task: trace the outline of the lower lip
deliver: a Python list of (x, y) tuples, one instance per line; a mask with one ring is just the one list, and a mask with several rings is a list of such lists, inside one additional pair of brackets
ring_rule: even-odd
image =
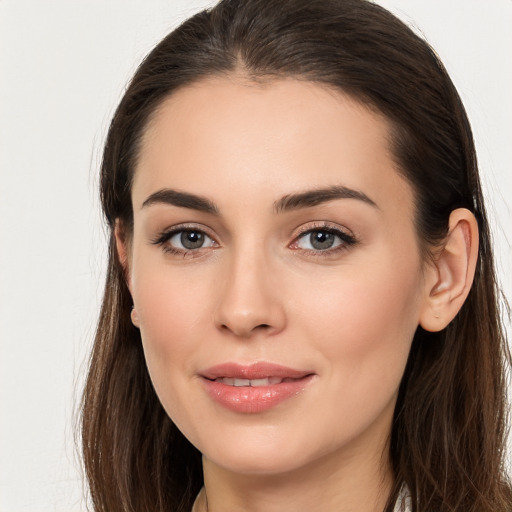
[(258, 413), (266, 411), (291, 398), (301, 393), (314, 377), (313, 375), (309, 375), (302, 378), (288, 382), (282, 382), (278, 384), (258, 387), (246, 386), (232, 386), (203, 378), (204, 384), (208, 393), (213, 400), (228, 409), (240, 413)]

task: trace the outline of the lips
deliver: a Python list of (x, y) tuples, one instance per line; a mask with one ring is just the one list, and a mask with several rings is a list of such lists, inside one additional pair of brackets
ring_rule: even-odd
[(314, 372), (299, 370), (271, 363), (260, 362), (250, 365), (241, 365), (234, 363), (227, 363), (209, 368), (201, 373), (202, 381), (209, 396), (217, 403), (226, 408), (239, 413), (258, 413), (266, 411), (289, 399), (301, 393), (313, 379)]

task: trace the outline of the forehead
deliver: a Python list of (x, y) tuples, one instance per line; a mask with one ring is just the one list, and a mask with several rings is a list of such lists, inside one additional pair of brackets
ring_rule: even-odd
[(344, 94), (322, 85), (291, 79), (255, 83), (235, 77), (221, 77), (204, 80), (176, 91), (160, 105), (149, 122), (143, 137), (132, 193), (135, 210), (149, 194), (163, 187), (185, 190), (221, 200), (232, 196), (273, 202), (277, 196), (312, 188), (341, 185), (361, 190), (378, 198), (392, 193), (395, 202), (399, 196), (412, 206), (412, 190), (397, 171), (390, 149), (390, 125), (383, 116)]

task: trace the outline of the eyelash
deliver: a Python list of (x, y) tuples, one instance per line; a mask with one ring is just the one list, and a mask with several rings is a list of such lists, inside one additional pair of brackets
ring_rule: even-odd
[[(327, 257), (336, 255), (340, 252), (347, 250), (358, 243), (358, 239), (353, 235), (337, 227), (335, 227), (327, 223), (322, 223), (320, 224), (306, 227), (301, 230), (290, 246), (296, 250), (301, 250), (309, 256), (318, 257)], [(318, 249), (302, 249), (298, 246), (299, 241), (314, 233), (325, 233), (333, 235), (339, 239), (340, 243), (334, 247), (322, 250)]]
[[(355, 236), (326, 223), (320, 225), (308, 226), (300, 231), (289, 246), (294, 250), (300, 250), (309, 255), (316, 257), (326, 257), (334, 255), (346, 250), (350, 247), (355, 245), (359, 242)], [(186, 225), (180, 225), (159, 233), (150, 243), (161, 246), (164, 252), (169, 254), (183, 256), (183, 258), (208, 247), (200, 247), (196, 249), (191, 249), (185, 250), (176, 248), (167, 243), (176, 235), (185, 232), (201, 234), (209, 238), (217, 244), (213, 236), (209, 235), (207, 231), (201, 227)], [(326, 233), (334, 236), (338, 238), (340, 242), (334, 248), (320, 249), (301, 249), (298, 245), (299, 241), (314, 233)]]
[(206, 236), (212, 240), (215, 241), (213, 237), (203, 228), (196, 226), (184, 225), (180, 225), (164, 231), (151, 241), (152, 244), (161, 246), (164, 252), (173, 255), (178, 255), (184, 258), (191, 255), (191, 253), (197, 252), (205, 247), (201, 247), (195, 250), (193, 249), (179, 249), (174, 247), (167, 243), (176, 235), (182, 233), (197, 233)]

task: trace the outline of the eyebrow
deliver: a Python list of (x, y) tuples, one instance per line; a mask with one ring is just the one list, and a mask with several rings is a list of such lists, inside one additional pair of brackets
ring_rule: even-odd
[[(339, 199), (356, 199), (370, 205), (375, 208), (379, 209), (376, 203), (365, 194), (363, 192), (343, 186), (332, 186), (326, 188), (316, 189), (303, 192), (285, 195), (274, 203), (274, 212), (276, 214), (294, 210), (316, 206), (323, 203)], [(157, 191), (146, 198), (142, 205), (141, 209), (148, 207), (155, 204), (167, 204), (179, 207), (192, 209), (215, 215), (219, 215), (219, 208), (209, 199), (203, 196), (197, 195), (166, 188)]]
[(274, 203), (274, 209), (275, 213), (279, 213), (298, 209), (311, 207), (334, 200), (341, 199), (355, 199), (363, 202), (375, 208), (379, 209), (376, 203), (365, 194), (363, 192), (343, 186), (333, 186), (325, 188), (318, 189), (292, 194), (286, 195)]
[(150, 195), (143, 203), (141, 209), (156, 204), (167, 204), (179, 207), (192, 209), (216, 215), (218, 215), (219, 211), (216, 205), (208, 199), (202, 196), (178, 191), (170, 189), (162, 189)]

